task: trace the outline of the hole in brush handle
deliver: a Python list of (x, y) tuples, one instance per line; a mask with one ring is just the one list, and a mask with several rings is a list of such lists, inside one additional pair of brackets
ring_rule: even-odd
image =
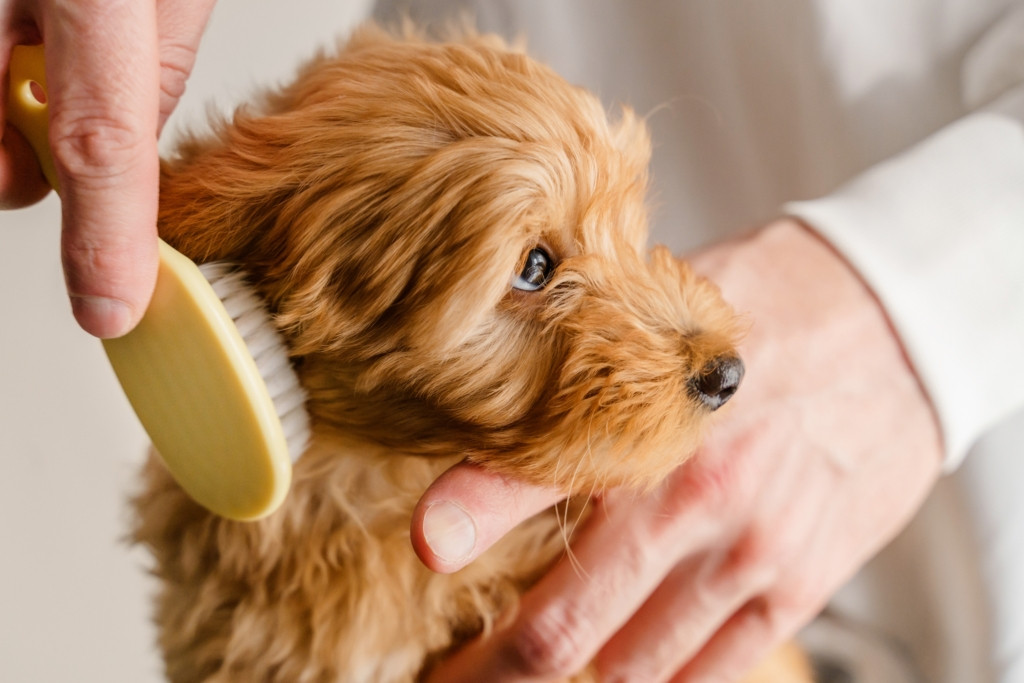
[(52, 187), (59, 192), (59, 185), (56, 170), (50, 153), (48, 131), (49, 118), (47, 107), (48, 98), (43, 45), (28, 46), (19, 45), (12, 48), (10, 65), (7, 119), (28, 140), (34, 151), (44, 174)]
[(29, 96), (37, 103), (45, 106), (47, 103), (47, 95), (45, 90), (39, 82), (30, 79), (27, 84)]

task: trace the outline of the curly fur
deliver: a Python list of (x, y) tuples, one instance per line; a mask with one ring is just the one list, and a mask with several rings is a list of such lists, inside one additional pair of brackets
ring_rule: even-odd
[[(693, 451), (711, 414), (692, 397), (687, 384), (713, 360), (734, 353), (737, 322), (715, 288), (661, 248), (648, 255), (644, 198), (650, 145), (644, 125), (628, 108), (612, 122), (596, 98), (492, 37), (469, 35), (443, 45), (366, 26), (334, 54), (321, 55), (303, 68), (294, 82), (181, 145), (176, 156), (163, 163), (159, 228), (163, 238), (196, 261), (227, 260), (242, 264), (271, 309), (305, 388), (314, 431), (312, 444), (296, 465), (293, 488), (282, 510), (254, 524), (217, 519), (188, 499), (154, 457), (146, 468), (134, 537), (151, 548), (161, 586), (156, 616), (168, 674), (172, 681), (410, 682), (436, 657), (486, 629), (564, 549), (564, 535), (553, 512), (529, 521), (464, 570), (449, 576), (426, 571), (412, 553), (408, 532), (413, 505), (434, 477), (463, 457), (504, 473), (584, 494), (610, 486), (651, 487)], [(535, 293), (509, 287), (532, 247), (547, 249), (558, 266), (548, 285)]]

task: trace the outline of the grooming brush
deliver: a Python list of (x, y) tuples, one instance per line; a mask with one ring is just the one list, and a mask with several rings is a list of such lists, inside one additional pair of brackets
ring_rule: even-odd
[[(243, 271), (219, 261), (199, 266), (160, 239), (158, 276), (152, 300), (138, 326), (126, 336), (102, 341), (109, 360), (133, 408), (165, 465), (184, 490), (201, 505), (226, 518), (251, 521), (268, 515), (281, 504), (290, 486), (292, 463), (302, 453), (310, 436), (304, 392), (290, 363), (285, 343), (273, 326), (261, 298), (247, 285)], [(11, 57), (8, 119), (30, 142), (51, 185), (60, 193), (48, 142), (48, 119), (43, 45), (15, 47)]]

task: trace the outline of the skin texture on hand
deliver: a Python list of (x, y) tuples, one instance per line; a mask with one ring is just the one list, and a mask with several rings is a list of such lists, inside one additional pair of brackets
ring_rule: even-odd
[[(157, 137), (181, 95), (214, 0), (164, 0), (141, 2), (122, 0), (79, 0), (67, 2), (40, 0), (6, 0), (0, 10), (0, 69), (5, 81), (13, 45), (45, 42), (50, 120), (50, 144), (62, 190), (62, 251), (67, 287), (75, 316), (85, 331), (100, 337), (117, 337), (132, 329), (144, 313), (155, 283), (157, 261), (156, 222), (159, 174)], [(8, 125), (0, 107), (0, 208), (25, 206), (45, 196), (47, 188), (27, 143)]]
[[(431, 681), (547, 681), (576, 672), (594, 658), (604, 681), (668, 681), (735, 680), (812, 618), (831, 595), (910, 520), (939, 475), (942, 454), (941, 437), (933, 412), (877, 300), (847, 264), (810, 230), (792, 220), (780, 220), (744, 239), (720, 244), (690, 259), (697, 269), (721, 285), (726, 299), (749, 317), (750, 331), (740, 351), (748, 367), (745, 382), (702, 450), (650, 496), (613, 490), (596, 499), (593, 512), (571, 547), (576, 561), (562, 560), (524, 598), (520, 607), (488, 640), (472, 644), (435, 669)], [(453, 571), (468, 563), (516, 523), (557, 500), (557, 493), (526, 486), (463, 464), (443, 475), (422, 498), (412, 526), (413, 544), (425, 565), (437, 571)], [(459, 557), (441, 558), (432, 549), (460, 549)]]

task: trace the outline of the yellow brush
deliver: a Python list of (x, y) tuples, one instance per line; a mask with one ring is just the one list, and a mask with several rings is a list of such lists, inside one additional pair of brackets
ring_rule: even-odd
[[(260, 298), (246, 285), (244, 274), (229, 265), (215, 262), (200, 267), (161, 240), (159, 244), (159, 270), (153, 299), (140, 323), (130, 334), (102, 342), (116, 374), (142, 424), (171, 474), (195, 500), (217, 514), (237, 520), (253, 520), (270, 514), (281, 504), (290, 486), (292, 462), (301, 454), (310, 435), (304, 393), (290, 364), (285, 345), (272, 324)], [(51, 185), (59, 191), (48, 142), (48, 119), (43, 46), (15, 46), (11, 59), (8, 119), (31, 144)]]

